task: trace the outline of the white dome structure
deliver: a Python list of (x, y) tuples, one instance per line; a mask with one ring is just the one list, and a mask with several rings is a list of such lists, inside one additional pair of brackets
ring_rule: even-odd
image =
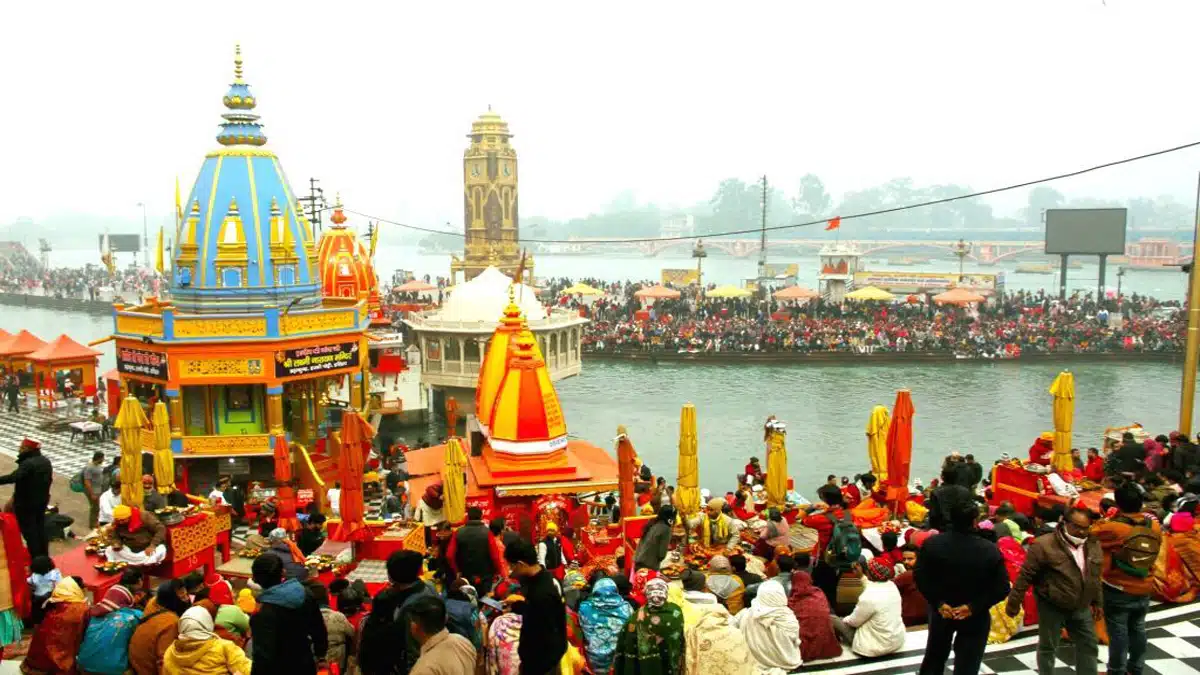
[(508, 304), (510, 291), (535, 337), (552, 381), (580, 374), (582, 367), (582, 329), (588, 321), (577, 310), (562, 308), (547, 308), (538, 301), (535, 288), (522, 284), (513, 285), (511, 278), (495, 267), (489, 267), (472, 279), (453, 287), (441, 307), (408, 315), (402, 320), (412, 330), (413, 340), (422, 354), (421, 383), (433, 390), (435, 397), (455, 396), (461, 413), (472, 414), (479, 372), (491, 340)]
[[(512, 279), (495, 267), (489, 267), (474, 278), (452, 288), (448, 298), (436, 315), (441, 320), (467, 323), (479, 321), (494, 327), (508, 302), (509, 287), (513, 286)], [(536, 290), (524, 284), (516, 284), (513, 290), (515, 300), (529, 321), (541, 321), (547, 317), (547, 310), (537, 299)]]

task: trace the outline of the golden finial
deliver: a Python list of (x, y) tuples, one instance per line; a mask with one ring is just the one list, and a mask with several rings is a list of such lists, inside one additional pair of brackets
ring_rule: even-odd
[(335, 208), (339, 208), (344, 207), (340, 195), (340, 190), (336, 193), (335, 204)]
[(239, 84), (243, 83), (243, 64), (240, 47), (240, 43), (235, 45), (235, 57), (234, 61), (235, 67), (235, 83)]

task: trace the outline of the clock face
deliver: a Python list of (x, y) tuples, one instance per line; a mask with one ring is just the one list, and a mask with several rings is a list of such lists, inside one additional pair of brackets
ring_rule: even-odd
[(511, 176), (511, 169), (509, 165), (508, 164), (504, 164), (502, 168), (503, 174), (506, 178), (507, 177)]

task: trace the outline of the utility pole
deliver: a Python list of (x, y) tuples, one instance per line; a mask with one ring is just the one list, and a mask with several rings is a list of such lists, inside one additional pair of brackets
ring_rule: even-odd
[(149, 253), (148, 233), (147, 214), (145, 202), (139, 202), (137, 205), (143, 210), (143, 240), (142, 244), (144, 264), (146, 268), (150, 268)]
[(322, 213), (325, 207), (325, 200), (323, 194), (323, 189), (317, 186), (319, 179), (310, 177), (310, 195), (306, 197), (300, 197), (297, 201), (307, 202), (308, 219), (315, 227), (314, 237), (319, 236), (322, 228)]
[(763, 175), (761, 181), (761, 219), (760, 242), (760, 251), (758, 263), (758, 271), (759, 285), (766, 276), (767, 252), (767, 232), (766, 228), (768, 203), (768, 180), (766, 175)]

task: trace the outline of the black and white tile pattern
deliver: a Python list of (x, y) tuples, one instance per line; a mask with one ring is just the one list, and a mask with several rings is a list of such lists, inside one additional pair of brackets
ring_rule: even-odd
[(90, 461), (93, 452), (103, 451), (108, 459), (119, 452), (119, 446), (112, 440), (101, 441), (85, 439), (81, 434), (72, 442), (70, 431), (66, 424), (80, 416), (68, 417), (64, 408), (60, 407), (54, 411), (35, 408), (24, 408), (18, 413), (5, 412), (0, 414), (0, 454), (16, 459), (22, 440), (27, 437), (39, 441), (42, 445), (42, 452), (51, 462), (54, 472), (60, 476), (73, 477)]
[[(1158, 604), (1152, 607), (1147, 617), (1148, 647), (1144, 672), (1148, 675), (1200, 675), (1200, 604), (1176, 606)], [(806, 664), (797, 673), (834, 673), (842, 675), (907, 675), (918, 672), (928, 635), (924, 630), (908, 633), (905, 648), (897, 654), (874, 659), (857, 658), (845, 651), (842, 658)], [(984, 675), (1036, 675), (1037, 627), (1027, 627), (1012, 640), (1003, 644), (989, 646), (980, 673)], [(1071, 675), (1074, 671), (1074, 654), (1072, 645), (1062, 644), (1057, 653), (1055, 675)], [(1098, 662), (1102, 673), (1107, 660), (1107, 648), (1101, 645)]]

